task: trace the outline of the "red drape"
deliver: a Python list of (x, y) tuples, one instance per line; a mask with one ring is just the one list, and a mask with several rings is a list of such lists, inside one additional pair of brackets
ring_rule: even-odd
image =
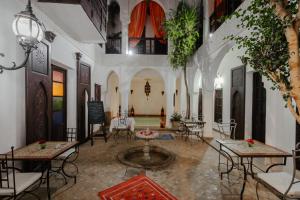
[(214, 11), (217, 17), (222, 17), (225, 13), (225, 2), (224, 4), (223, 0), (215, 0), (214, 5)]
[[(141, 38), (145, 26), (147, 11), (147, 5), (146, 1), (144, 1), (135, 6), (135, 7), (132, 12), (131, 16), (131, 20), (129, 25), (128, 34), (129, 38), (137, 38)], [(132, 40), (132, 39), (130, 41), (130, 47), (132, 48), (136, 46), (139, 42), (141, 40), (137, 39)]]
[[(163, 23), (165, 20), (165, 15), (164, 11), (161, 7), (160, 5), (153, 1), (150, 1), (149, 8), (150, 8), (150, 12), (151, 22), (154, 32), (156, 38), (164, 38), (165, 34), (163, 27)], [(166, 41), (164, 40), (160, 40), (161, 43), (166, 43)]]

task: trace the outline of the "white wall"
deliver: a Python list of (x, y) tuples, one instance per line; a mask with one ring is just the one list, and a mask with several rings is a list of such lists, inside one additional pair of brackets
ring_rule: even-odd
[(166, 112), (166, 94), (162, 95), (161, 91), (165, 92), (164, 83), (163, 81), (153, 80), (154, 81), (149, 80), (149, 83), (151, 87), (151, 92), (149, 95), (148, 100), (144, 91), (144, 87), (147, 81), (138, 79), (133, 79), (131, 83), (131, 89), (133, 90), (133, 94), (129, 94), (129, 105), (128, 103), (130, 110), (133, 105), (135, 111), (135, 115), (160, 115), (162, 106)]
[[(203, 76), (203, 80), (202, 82), (204, 90), (203, 97), (204, 115), (206, 122), (212, 122), (214, 117), (210, 115), (213, 113), (213, 107), (210, 111), (210, 102), (213, 102), (213, 82), (210, 82), (216, 77), (218, 72), (224, 77), (223, 96), (223, 120), (227, 122), (230, 118), (230, 72), (233, 67), (241, 66), (241, 63), (238, 56), (243, 54), (243, 50), (230, 49), (234, 46), (233, 42), (224, 40), (224, 37), (232, 34), (237, 35), (248, 34), (247, 31), (238, 29), (235, 27), (239, 20), (233, 19), (222, 24), (222, 26), (215, 32), (212, 37), (207, 40), (196, 53), (191, 60), (189, 71), (195, 71), (200, 66)], [(264, 80), (267, 95), (266, 120), (266, 143), (280, 148), (290, 152), (295, 145), (295, 121), (288, 109), (284, 108), (284, 102), (279, 92), (270, 90), (271, 83)], [(251, 134), (252, 118), (252, 69), (247, 68), (246, 79), (246, 101), (245, 132)], [(241, 6), (241, 8), (246, 8), (250, 1), (246, 0)], [(209, 136), (211, 130), (207, 129), (205, 134)], [(209, 9), (213, 1), (210, 2)], [(189, 79), (193, 80), (192, 75)]]
[[(16, 71), (5, 71), (0, 76), (0, 152), (5, 152), (9, 150), (10, 146), (18, 147), (24, 145), (26, 140), (25, 107), (25, 73), (24, 69)], [(33, 5), (33, 10), (36, 15), (45, 25), (48, 30), (52, 31), (57, 35), (55, 40), (51, 45), (51, 59), (63, 64), (67, 68), (68, 76), (68, 108), (67, 106), (68, 112), (68, 127), (76, 127), (76, 65), (75, 52), (80, 52), (84, 55), (82, 59), (93, 67), (95, 58), (95, 51), (98, 47), (94, 45), (80, 43), (72, 39), (67, 35), (58, 27), (45, 15), (41, 12)], [(11, 61), (22, 62), (24, 57), (24, 53), (22, 49), (17, 43), (11, 27), (15, 14), (25, 9), (25, 3), (28, 1), (18, 0), (2, 0), (0, 3), (0, 11), (1, 15), (0, 24), (0, 51), (6, 54), (6, 58), (0, 58), (0, 64), (7, 66), (11, 64)]]
[[(114, 73), (111, 73), (108, 79), (108, 90), (106, 98), (107, 105), (109, 108), (110, 113), (111, 111), (111, 116), (113, 117), (117, 117), (118, 115), (120, 103), (120, 95), (119, 80), (118, 76)], [(116, 87), (118, 87), (118, 89), (116, 92)]]

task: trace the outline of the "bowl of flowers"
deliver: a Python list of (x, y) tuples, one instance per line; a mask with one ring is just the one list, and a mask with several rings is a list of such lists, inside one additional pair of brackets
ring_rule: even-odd
[(42, 139), (38, 141), (39, 147), (40, 145), (40, 149), (45, 149), (46, 147), (46, 140)]
[(254, 143), (254, 140), (250, 138), (246, 140), (247, 143), (249, 147), (253, 147)]

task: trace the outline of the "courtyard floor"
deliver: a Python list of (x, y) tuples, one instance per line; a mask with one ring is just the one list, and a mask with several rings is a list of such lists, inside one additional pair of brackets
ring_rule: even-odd
[[(152, 145), (156, 145), (164, 148), (176, 154), (176, 160), (166, 168), (154, 171), (146, 170), (145, 174), (175, 196), (180, 200), (206, 200), (221, 199), (226, 200), (239, 199), (239, 193), (242, 186), (242, 180), (239, 172), (236, 170), (231, 174), (229, 180), (225, 177), (221, 182), (218, 170), (218, 153), (206, 143), (196, 140), (191, 139), (187, 141), (179, 137), (173, 140), (156, 140), (151, 142)], [(80, 146), (80, 154), (76, 162), (79, 168), (79, 174), (77, 178), (77, 184), (73, 184), (73, 180), (70, 179), (68, 184), (64, 185), (62, 180), (57, 177), (52, 177), (51, 182), (53, 199), (58, 200), (70, 200), (74, 199), (87, 200), (99, 199), (98, 194), (101, 191), (122, 182), (139, 173), (139, 170), (121, 164), (116, 158), (118, 152), (123, 151), (130, 147), (139, 146), (143, 145), (143, 141), (137, 140), (127, 141), (125, 137), (120, 139), (116, 142), (110, 138), (106, 144), (103, 140), (96, 140), (94, 146), (90, 146), (89, 142)], [(256, 199), (255, 186), (255, 181), (249, 177), (244, 196), (244, 200), (249, 200)], [(259, 188), (260, 199), (276, 199), (276, 197), (269, 193), (262, 187)], [(41, 188), (37, 192), (44, 196), (45, 188)], [(210, 143), (215, 143), (212, 139)]]

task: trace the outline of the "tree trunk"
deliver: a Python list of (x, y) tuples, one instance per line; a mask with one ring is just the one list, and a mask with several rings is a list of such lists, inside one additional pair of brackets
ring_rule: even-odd
[[(295, 31), (293, 27), (287, 27), (286, 30), (285, 34), (288, 42), (289, 53), (290, 57), (289, 59), (290, 77), (290, 83), (292, 88), (290, 94), (291, 98), (295, 101), (297, 108), (300, 109), (300, 68), (299, 63), (300, 65), (299, 58), (299, 49), (298, 35), (296, 31)], [(300, 118), (299, 114), (296, 113), (296, 109), (292, 106), (291, 102), (288, 102), (289, 109), (290, 109), (293, 115), (296, 119), (299, 124), (300, 122)]]
[(190, 116), (190, 97), (188, 88), (187, 77), (186, 67), (185, 65), (183, 69), (184, 71), (184, 79), (186, 91), (186, 118), (188, 118), (189, 120)]

